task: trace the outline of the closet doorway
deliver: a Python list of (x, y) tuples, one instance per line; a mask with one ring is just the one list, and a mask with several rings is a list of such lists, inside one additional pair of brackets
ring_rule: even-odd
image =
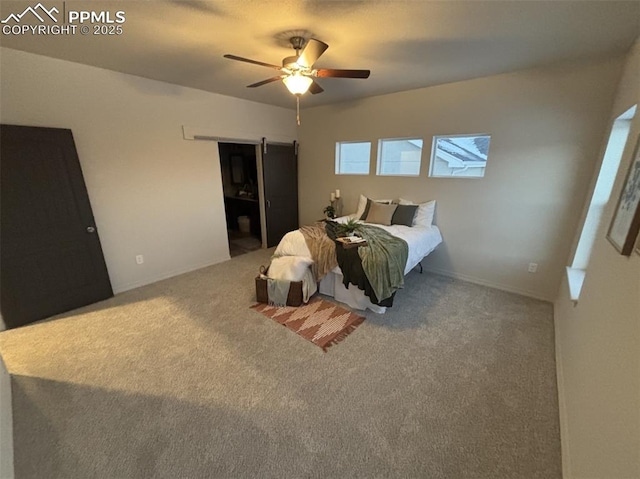
[(253, 144), (218, 143), (223, 187), (227, 229), (229, 242), (230, 256), (233, 257), (260, 249), (262, 245), (262, 224), (260, 202), (260, 191), (258, 180), (257, 146)]

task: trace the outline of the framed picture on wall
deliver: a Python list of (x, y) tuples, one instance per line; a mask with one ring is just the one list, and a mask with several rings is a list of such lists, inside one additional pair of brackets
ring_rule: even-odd
[(639, 135), (633, 154), (632, 159), (614, 215), (607, 236), (608, 239), (619, 252), (623, 255), (629, 256), (633, 251), (640, 228), (640, 137)]

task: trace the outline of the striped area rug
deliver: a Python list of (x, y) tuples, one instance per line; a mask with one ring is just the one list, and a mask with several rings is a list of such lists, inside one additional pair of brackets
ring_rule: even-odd
[(320, 347), (324, 350), (342, 340), (363, 322), (365, 318), (331, 302), (315, 297), (308, 304), (298, 307), (276, 307), (261, 303), (250, 306), (252, 308), (286, 327)]

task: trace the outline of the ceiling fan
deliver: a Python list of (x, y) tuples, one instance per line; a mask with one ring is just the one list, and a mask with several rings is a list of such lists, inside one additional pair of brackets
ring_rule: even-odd
[(297, 55), (285, 57), (282, 62), (282, 66), (257, 61), (225, 53), (224, 57), (229, 59), (263, 66), (281, 71), (281, 75), (249, 85), (248, 88), (255, 88), (281, 79), (290, 92), (297, 95), (303, 94), (309, 91), (313, 94), (321, 93), (324, 89), (313, 79), (328, 77), (367, 79), (370, 74), (369, 70), (320, 69), (314, 69), (313, 65), (328, 48), (328, 44), (313, 38), (307, 40), (300, 36), (294, 36), (289, 40)]
[(271, 68), (280, 71), (280, 75), (249, 85), (248, 88), (253, 88), (277, 81), (282, 80), (289, 91), (297, 97), (299, 106), (299, 96), (309, 91), (314, 95), (324, 91), (314, 78), (348, 78), (365, 79), (369, 77), (371, 70), (336, 69), (314, 69), (313, 65), (318, 59), (329, 47), (326, 43), (313, 38), (307, 40), (300, 36), (293, 36), (289, 40), (296, 53), (294, 56), (285, 57), (282, 61), (282, 66), (266, 63), (229, 54), (224, 54), (225, 58)]

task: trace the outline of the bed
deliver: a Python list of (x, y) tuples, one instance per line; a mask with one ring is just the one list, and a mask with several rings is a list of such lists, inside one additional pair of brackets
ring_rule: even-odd
[[(362, 224), (380, 228), (393, 236), (404, 240), (408, 247), (406, 263), (404, 269), (404, 276), (421, 263), (422, 259), (432, 252), (442, 241), (442, 237), (438, 227), (432, 224), (435, 202), (428, 202), (418, 206), (414, 220), (410, 222), (411, 226), (400, 224), (385, 225), (377, 223), (368, 223), (365, 218)], [(339, 265), (322, 276), (319, 285), (319, 292), (332, 297), (355, 309), (363, 310), (368, 309), (381, 314), (386, 311), (386, 307), (378, 304), (374, 304), (364, 291), (352, 284), (345, 288), (343, 282), (343, 273)], [(304, 236), (300, 230), (294, 230), (285, 235), (274, 252), (274, 257), (289, 256), (297, 256), (307, 258), (313, 258)], [(391, 202), (387, 200), (371, 200), (361, 196), (358, 209), (355, 214), (341, 217), (333, 220), (342, 224), (351, 218), (361, 218), (367, 203), (376, 202)], [(400, 204), (414, 204), (406, 200), (401, 199)]]

